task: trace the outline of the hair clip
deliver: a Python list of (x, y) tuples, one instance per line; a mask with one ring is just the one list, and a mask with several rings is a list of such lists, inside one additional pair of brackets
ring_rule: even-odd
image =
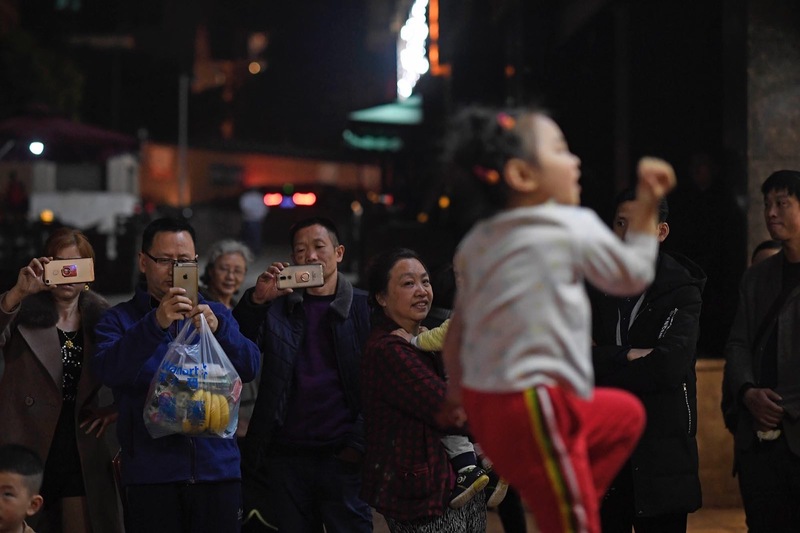
[(505, 112), (499, 112), (496, 117), (497, 122), (500, 127), (505, 130), (510, 130), (514, 128), (516, 124), (516, 120), (512, 116)]
[(473, 169), (474, 174), (480, 178), (481, 180), (490, 185), (494, 185), (499, 182), (500, 176), (498, 171), (493, 169), (487, 169), (481, 166), (476, 165)]

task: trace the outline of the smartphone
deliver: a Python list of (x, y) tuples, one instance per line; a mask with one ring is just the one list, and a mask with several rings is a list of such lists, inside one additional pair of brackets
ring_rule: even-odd
[(294, 265), (285, 267), (278, 275), (277, 284), (277, 289), (318, 287), (324, 285), (323, 274), (323, 268), (321, 264), (307, 264), (305, 265)]
[(186, 291), (185, 296), (191, 299), (194, 306), (198, 305), (198, 264), (193, 262), (178, 262), (173, 267), (173, 286), (184, 288)]
[(94, 281), (94, 266), (92, 258), (78, 258), (76, 259), (52, 260), (44, 266), (43, 280), (46, 285), (55, 285), (77, 283), (86, 283)]

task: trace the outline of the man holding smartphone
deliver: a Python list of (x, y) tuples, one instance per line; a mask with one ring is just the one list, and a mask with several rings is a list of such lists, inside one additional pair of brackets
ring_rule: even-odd
[(138, 268), (144, 275), (144, 282), (138, 285), (131, 300), (116, 305), (102, 316), (96, 328), (97, 350), (94, 357), (95, 369), (101, 381), (112, 389), (119, 411), (118, 435), (121, 446), (121, 479), (126, 497), (126, 532), (133, 533), (157, 531), (172, 532), (239, 531), (241, 518), (240, 454), (235, 439), (200, 438), (179, 434), (153, 439), (144, 425), (143, 412), (149, 386), (171, 342), (177, 334), (177, 322), (187, 317), (199, 328), (201, 314), (244, 383), (251, 381), (258, 370), (259, 352), (255, 344), (242, 335), (235, 320), (224, 305), (201, 298), (195, 306), (184, 288), (174, 286), (174, 265), (196, 262), (194, 229), (183, 219), (162, 218), (153, 221), (144, 230)]
[(316, 287), (279, 289), (277, 283), (288, 264), (274, 262), (259, 277), (254, 287), (247, 290), (233, 312), (245, 335), (256, 341), (264, 352), (260, 388), (242, 451), (242, 463), (245, 503), (245, 531), (266, 531), (257, 525), (277, 527), (279, 531), (304, 532), (321, 531), (323, 525), (329, 533), (372, 532), (372, 516), (370, 506), (358, 497), (361, 484), (360, 465), (364, 445), (363, 424), (360, 401), (360, 353), (370, 329), (367, 293), (353, 287), (337, 270), (345, 252), (333, 222), (323, 218), (309, 218), (295, 224), (289, 232), (294, 265), (322, 265), (322, 284)]

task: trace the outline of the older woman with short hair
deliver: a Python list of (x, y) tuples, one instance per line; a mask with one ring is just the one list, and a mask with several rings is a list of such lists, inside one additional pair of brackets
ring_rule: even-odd
[(253, 253), (244, 243), (231, 239), (215, 242), (208, 251), (208, 260), (200, 280), (203, 285), (201, 292), (206, 299), (220, 302), (231, 310), (237, 303), (235, 297), (245, 279), (248, 266), (254, 259)]

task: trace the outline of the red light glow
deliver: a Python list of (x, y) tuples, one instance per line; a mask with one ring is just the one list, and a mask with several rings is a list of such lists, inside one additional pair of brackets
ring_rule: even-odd
[(272, 207), (280, 205), (283, 199), (283, 195), (280, 193), (266, 193), (263, 198), (263, 201), (266, 206)]
[(317, 199), (315, 194), (310, 192), (308, 193), (302, 193), (298, 192), (293, 194), (292, 199), (294, 203), (298, 206), (311, 206), (315, 204)]

